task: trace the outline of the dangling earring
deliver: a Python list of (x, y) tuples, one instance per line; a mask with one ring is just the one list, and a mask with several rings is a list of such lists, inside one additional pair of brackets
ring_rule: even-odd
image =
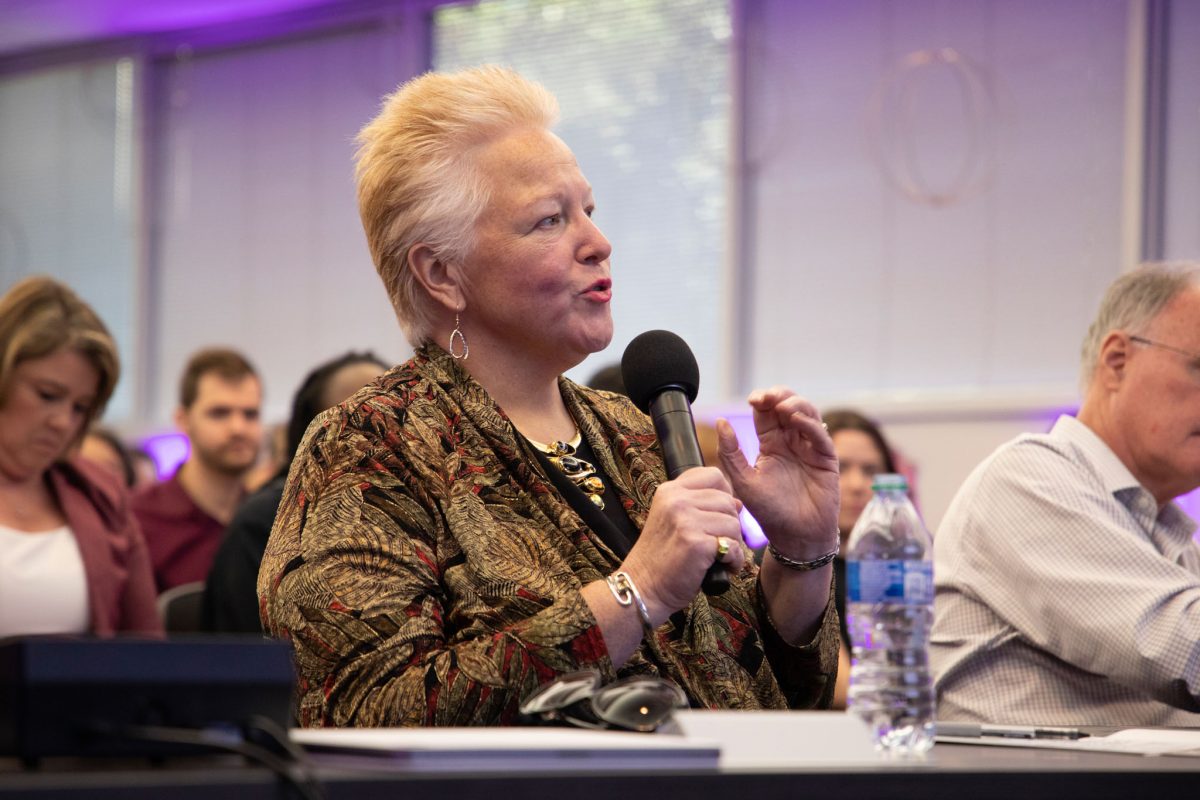
[[(455, 327), (449, 338), (448, 351), (452, 357), (458, 360), (466, 360), (469, 355), (469, 347), (466, 338), (460, 328), (459, 312), (456, 311)], [(461, 356), (455, 352), (455, 343), (456, 337), (461, 344), (462, 351)]]

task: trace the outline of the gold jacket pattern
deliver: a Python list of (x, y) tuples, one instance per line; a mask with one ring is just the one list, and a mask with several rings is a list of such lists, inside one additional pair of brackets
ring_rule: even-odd
[[(594, 667), (606, 682), (634, 672), (659, 674), (680, 684), (696, 708), (807, 708), (829, 705), (839, 648), (837, 616), (831, 601), (813, 643), (793, 648), (781, 640), (767, 617), (752, 559), (733, 579), (730, 590), (716, 598), (700, 594), (645, 641), (620, 670), (615, 670), (581, 588), (616, 571), (621, 561), (587, 526), (548, 480), (528, 444), (488, 394), (444, 350), (430, 345), (312, 423), (295, 458), (259, 575), (260, 610), (266, 631), (292, 641), (297, 667), (300, 723), (307, 726), (490, 725), (512, 723), (521, 698), (562, 673)], [(625, 397), (582, 387), (563, 377), (561, 395), (637, 531), (644, 527), (655, 488), (667, 478), (651, 421)]]

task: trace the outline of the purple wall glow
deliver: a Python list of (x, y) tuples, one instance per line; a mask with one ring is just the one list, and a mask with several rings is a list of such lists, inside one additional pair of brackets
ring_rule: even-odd
[(263, 19), (268, 25), (271, 19), (296, 11), (338, 4), (339, 0), (39, 0), (39, 2), (8, 3), (3, 12), (4, 24), (0, 26), (0, 53), (11, 53), (142, 34), (162, 33)]
[(108, 0), (102, 3), (88, 2), (88, 6), (100, 5), (108, 10), (103, 17), (112, 33), (133, 33), (175, 30), (272, 15), (301, 8), (331, 4), (329, 0), (174, 0), (170, 3), (159, 0)]
[[(1194, 519), (1200, 519), (1200, 489), (1177, 498), (1176, 502), (1188, 515)], [(1200, 530), (1192, 537), (1198, 542), (1200, 542)]]

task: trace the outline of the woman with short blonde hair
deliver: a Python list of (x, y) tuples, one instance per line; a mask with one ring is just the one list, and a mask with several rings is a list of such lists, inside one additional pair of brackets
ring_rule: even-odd
[(385, 98), (379, 115), (359, 132), (357, 161), (358, 203), (371, 254), (408, 341), (417, 348), (430, 338), (434, 311), (429, 296), (421, 290), (407, 263), (411, 247), (421, 241), (432, 247), (437, 256), (448, 260), (464, 258), (473, 244), (471, 233), (490, 196), (487, 176), (481, 173), (476, 156), (484, 144), (521, 127), (549, 128), (559, 119), (558, 101), (544, 88), (500, 67), (484, 67), (459, 75), (429, 73)]
[[(259, 574), (258, 589), (265, 629), (292, 642), (300, 679), (299, 719), (303, 725), (504, 725), (518, 720), (522, 699), (560, 677), (591, 671), (599, 681), (651, 673), (670, 680), (691, 705), (715, 708), (805, 708), (828, 704), (837, 662), (837, 615), (830, 601), (830, 565), (837, 546), (837, 463), (831, 442), (811, 404), (781, 386), (750, 396), (761, 444), (759, 461), (748, 465), (727, 422), (719, 425), (722, 470), (698, 466), (669, 481), (652, 422), (625, 397), (577, 385), (563, 375), (613, 339), (611, 245), (596, 225), (593, 192), (568, 146), (549, 129), (557, 107), (545, 89), (506, 69), (488, 67), (423, 76), (401, 86), (362, 133), (358, 169), (360, 210), (373, 258), (416, 355), (313, 422), (296, 454)], [(775, 548), (759, 571), (740, 538), (740, 504), (754, 512)], [(729, 589), (720, 595), (699, 592), (705, 573), (719, 560), (732, 572)]]

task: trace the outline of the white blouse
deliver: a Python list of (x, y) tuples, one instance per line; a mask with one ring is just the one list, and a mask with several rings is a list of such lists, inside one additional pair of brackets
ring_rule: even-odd
[(80, 551), (69, 526), (41, 532), (24, 532), (0, 525), (0, 637), (20, 635), (52, 633), (86, 633), (90, 628), (90, 620), (86, 573)]

